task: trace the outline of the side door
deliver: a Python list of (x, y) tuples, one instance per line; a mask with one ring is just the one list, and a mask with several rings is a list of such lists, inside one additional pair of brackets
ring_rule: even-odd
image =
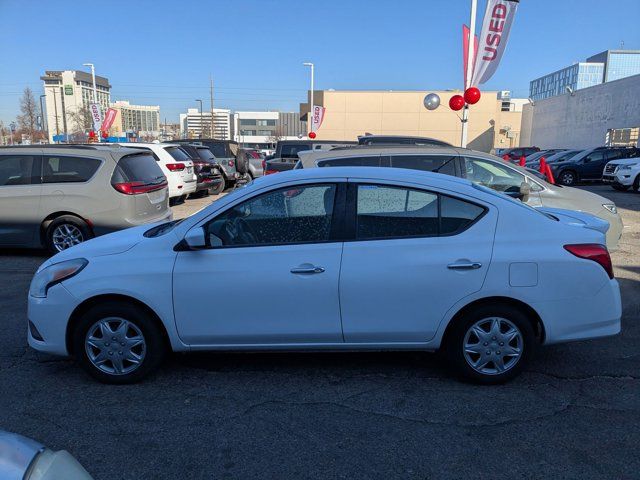
[(353, 183), (349, 185), (347, 225), (351, 227), (350, 240), (344, 244), (340, 283), (340, 300), (345, 343), (421, 343), (433, 338), (441, 321), (449, 309), (461, 299), (481, 289), (490, 264), (497, 218), (496, 209), (455, 196), (432, 191), (388, 184)]
[(537, 186), (532, 185), (526, 176), (514, 168), (507, 165), (506, 162), (501, 163), (494, 161), (481, 158), (465, 157), (464, 160), (465, 172), (465, 176), (468, 180), (495, 190), (515, 198), (521, 198), (520, 191), (522, 183), (527, 183), (532, 186), (531, 191), (526, 201), (527, 204), (533, 206), (542, 206), (540, 195), (541, 189)]
[(239, 202), (206, 222), (203, 226), (209, 248), (178, 253), (174, 269), (174, 309), (178, 331), (183, 341), (191, 345), (249, 345), (334, 344), (343, 342), (339, 308), (338, 287), (342, 249), (340, 233), (346, 183), (328, 182), (297, 185), (272, 190)]
[(29, 246), (38, 241), (37, 234), (43, 218), (38, 217), (42, 188), (40, 176), (41, 156), (32, 154), (1, 154), (0, 159), (0, 245), (9, 246)]
[(590, 179), (588, 180), (599, 179), (602, 177), (602, 173), (607, 162), (606, 157), (606, 150), (598, 150), (589, 154), (582, 159), (578, 169), (579, 173), (581, 179)]

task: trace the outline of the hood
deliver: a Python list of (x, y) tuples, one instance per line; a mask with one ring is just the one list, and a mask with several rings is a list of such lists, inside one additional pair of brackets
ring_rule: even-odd
[(633, 157), (635, 158), (620, 159), (616, 160), (612, 160), (609, 164), (622, 165), (636, 164), (640, 164), (640, 157)]
[(143, 234), (159, 222), (126, 229), (89, 240), (65, 250), (53, 256), (42, 265), (39, 270), (49, 265), (76, 258), (87, 258), (119, 254), (128, 251), (145, 238)]
[(538, 210), (548, 214), (556, 218), (563, 224), (581, 227), (597, 231), (605, 235), (610, 227), (610, 223), (589, 213), (571, 210), (543, 207), (537, 207)]

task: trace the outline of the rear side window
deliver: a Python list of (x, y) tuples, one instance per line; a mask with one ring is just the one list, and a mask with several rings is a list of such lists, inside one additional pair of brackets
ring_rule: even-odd
[(310, 150), (312, 149), (311, 145), (307, 144), (284, 144), (281, 148), (280, 158), (298, 158), (298, 152), (303, 151)]
[(363, 166), (380, 167), (380, 156), (375, 156), (373, 157), (350, 157), (333, 159), (329, 159), (318, 161), (318, 167), (327, 167), (350, 166)]
[(69, 183), (86, 182), (94, 175), (102, 162), (99, 159), (82, 157), (59, 156), (45, 155), (43, 159), (42, 175), (43, 183)]
[(200, 159), (209, 161), (210, 160), (215, 160), (214, 156), (209, 149), (199, 148), (197, 148), (197, 153), (200, 158)]
[(399, 155), (397, 156), (392, 156), (392, 167), (399, 168), (411, 169), (441, 173), (455, 176), (455, 156), (435, 155)]
[(178, 162), (187, 162), (191, 160), (191, 159), (187, 153), (181, 148), (176, 146), (172, 147), (165, 147), (165, 149), (173, 158), (175, 160)]
[(39, 183), (39, 175), (33, 175), (35, 157), (28, 155), (0, 155), (0, 186), (26, 185), (35, 183)]
[(456, 234), (462, 232), (483, 215), (485, 208), (467, 201), (427, 191), (398, 187), (375, 185), (358, 185), (357, 190), (356, 215), (356, 240), (375, 239), (425, 237)]
[(165, 181), (165, 177), (152, 154), (145, 153), (126, 156), (120, 159), (114, 172), (112, 180), (114, 183), (129, 182), (141, 182), (145, 184), (161, 183)]

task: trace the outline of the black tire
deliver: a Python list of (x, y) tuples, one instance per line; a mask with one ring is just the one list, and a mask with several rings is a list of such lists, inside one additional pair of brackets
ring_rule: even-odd
[[(73, 351), (77, 362), (93, 377), (102, 383), (115, 384), (129, 384), (138, 382), (156, 370), (162, 362), (168, 349), (166, 343), (160, 330), (147, 311), (135, 304), (121, 301), (111, 301), (95, 305), (82, 315), (73, 332)], [(141, 332), (144, 340), (144, 354), (141, 363), (130, 372), (117, 374), (107, 372), (97, 367), (89, 358), (85, 341), (89, 331), (96, 323), (110, 317), (118, 318), (126, 320)], [(122, 350), (118, 351), (122, 344), (117, 345), (106, 342), (101, 346), (110, 351), (109, 355), (127, 354), (126, 344)], [(102, 364), (104, 369), (112, 368), (116, 365), (109, 360)], [(93, 352), (100, 352), (96, 348)]]
[(222, 193), (224, 191), (225, 187), (225, 180), (224, 175), (220, 172), (218, 172), (221, 177), (222, 181), (215, 187), (210, 190), (211, 195), (218, 195)]
[(640, 189), (640, 174), (637, 175), (635, 179), (632, 187), (635, 192), (638, 192)]
[(204, 190), (199, 190), (189, 195), (188, 199), (197, 199), (202, 198), (208, 196), (209, 192), (209, 190), (207, 189), (202, 189)]
[[(501, 384), (509, 381), (518, 375), (526, 366), (533, 356), (537, 345), (536, 335), (530, 320), (524, 312), (507, 304), (496, 304), (494, 305), (482, 305), (465, 313), (457, 318), (446, 333), (443, 346), (445, 357), (450, 365), (460, 377), (471, 382), (486, 385)], [(469, 362), (477, 358), (478, 362), (482, 358), (488, 362), (482, 370), (495, 370), (497, 365), (490, 359), (505, 346), (499, 343), (500, 338), (494, 341), (492, 336), (484, 343), (478, 336), (478, 344), (483, 351), (474, 358), (474, 354), (469, 354), (470, 360), (468, 361), (465, 352), (465, 339), (472, 326), (479, 322), (496, 317), (506, 321), (517, 328), (520, 335), (521, 355), (503, 372), (482, 372), (474, 369)], [(503, 326), (507, 326), (507, 322), (501, 322)], [(512, 360), (507, 360), (506, 365)], [(507, 347), (511, 344), (507, 341)], [(485, 347), (487, 353), (485, 357)]]
[[(56, 254), (72, 245), (86, 241), (94, 236), (90, 228), (85, 221), (78, 217), (71, 215), (63, 215), (56, 218), (49, 223), (46, 228), (44, 237), (45, 241), (45, 246), (51, 254)], [(61, 234), (70, 239), (68, 242), (62, 242), (69, 246), (60, 249), (61, 243)], [(70, 240), (76, 238), (80, 240), (75, 243), (77, 240)], [(70, 232), (66, 236), (65, 232)]]
[(618, 184), (613, 184), (612, 186), (614, 190), (621, 191), (627, 191), (630, 187), (630, 186)]
[(578, 179), (576, 172), (570, 170), (566, 170), (559, 173), (557, 178), (557, 182), (565, 186), (572, 186), (577, 183)]
[(236, 171), (242, 175), (248, 174), (249, 170), (249, 159), (247, 154), (243, 151), (239, 151), (236, 157)]

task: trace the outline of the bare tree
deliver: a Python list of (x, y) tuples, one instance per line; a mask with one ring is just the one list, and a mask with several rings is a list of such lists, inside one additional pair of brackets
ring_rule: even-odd
[(81, 142), (87, 139), (86, 131), (92, 129), (93, 125), (93, 119), (90, 110), (88, 106), (80, 106), (75, 110), (68, 113), (67, 117), (71, 126), (70, 131), (73, 141)]
[(270, 144), (272, 144), (274, 148), (278, 141), (283, 140), (285, 137), (285, 132), (283, 127), (281, 126), (277, 126), (272, 132), (271, 136), (266, 137), (266, 141)]
[(20, 109), (22, 113), (17, 119), (21, 130), (22, 130), (33, 140), (35, 136), (34, 134), (37, 128), (38, 112), (35, 99), (32, 90), (28, 87), (26, 87), (20, 100)]

